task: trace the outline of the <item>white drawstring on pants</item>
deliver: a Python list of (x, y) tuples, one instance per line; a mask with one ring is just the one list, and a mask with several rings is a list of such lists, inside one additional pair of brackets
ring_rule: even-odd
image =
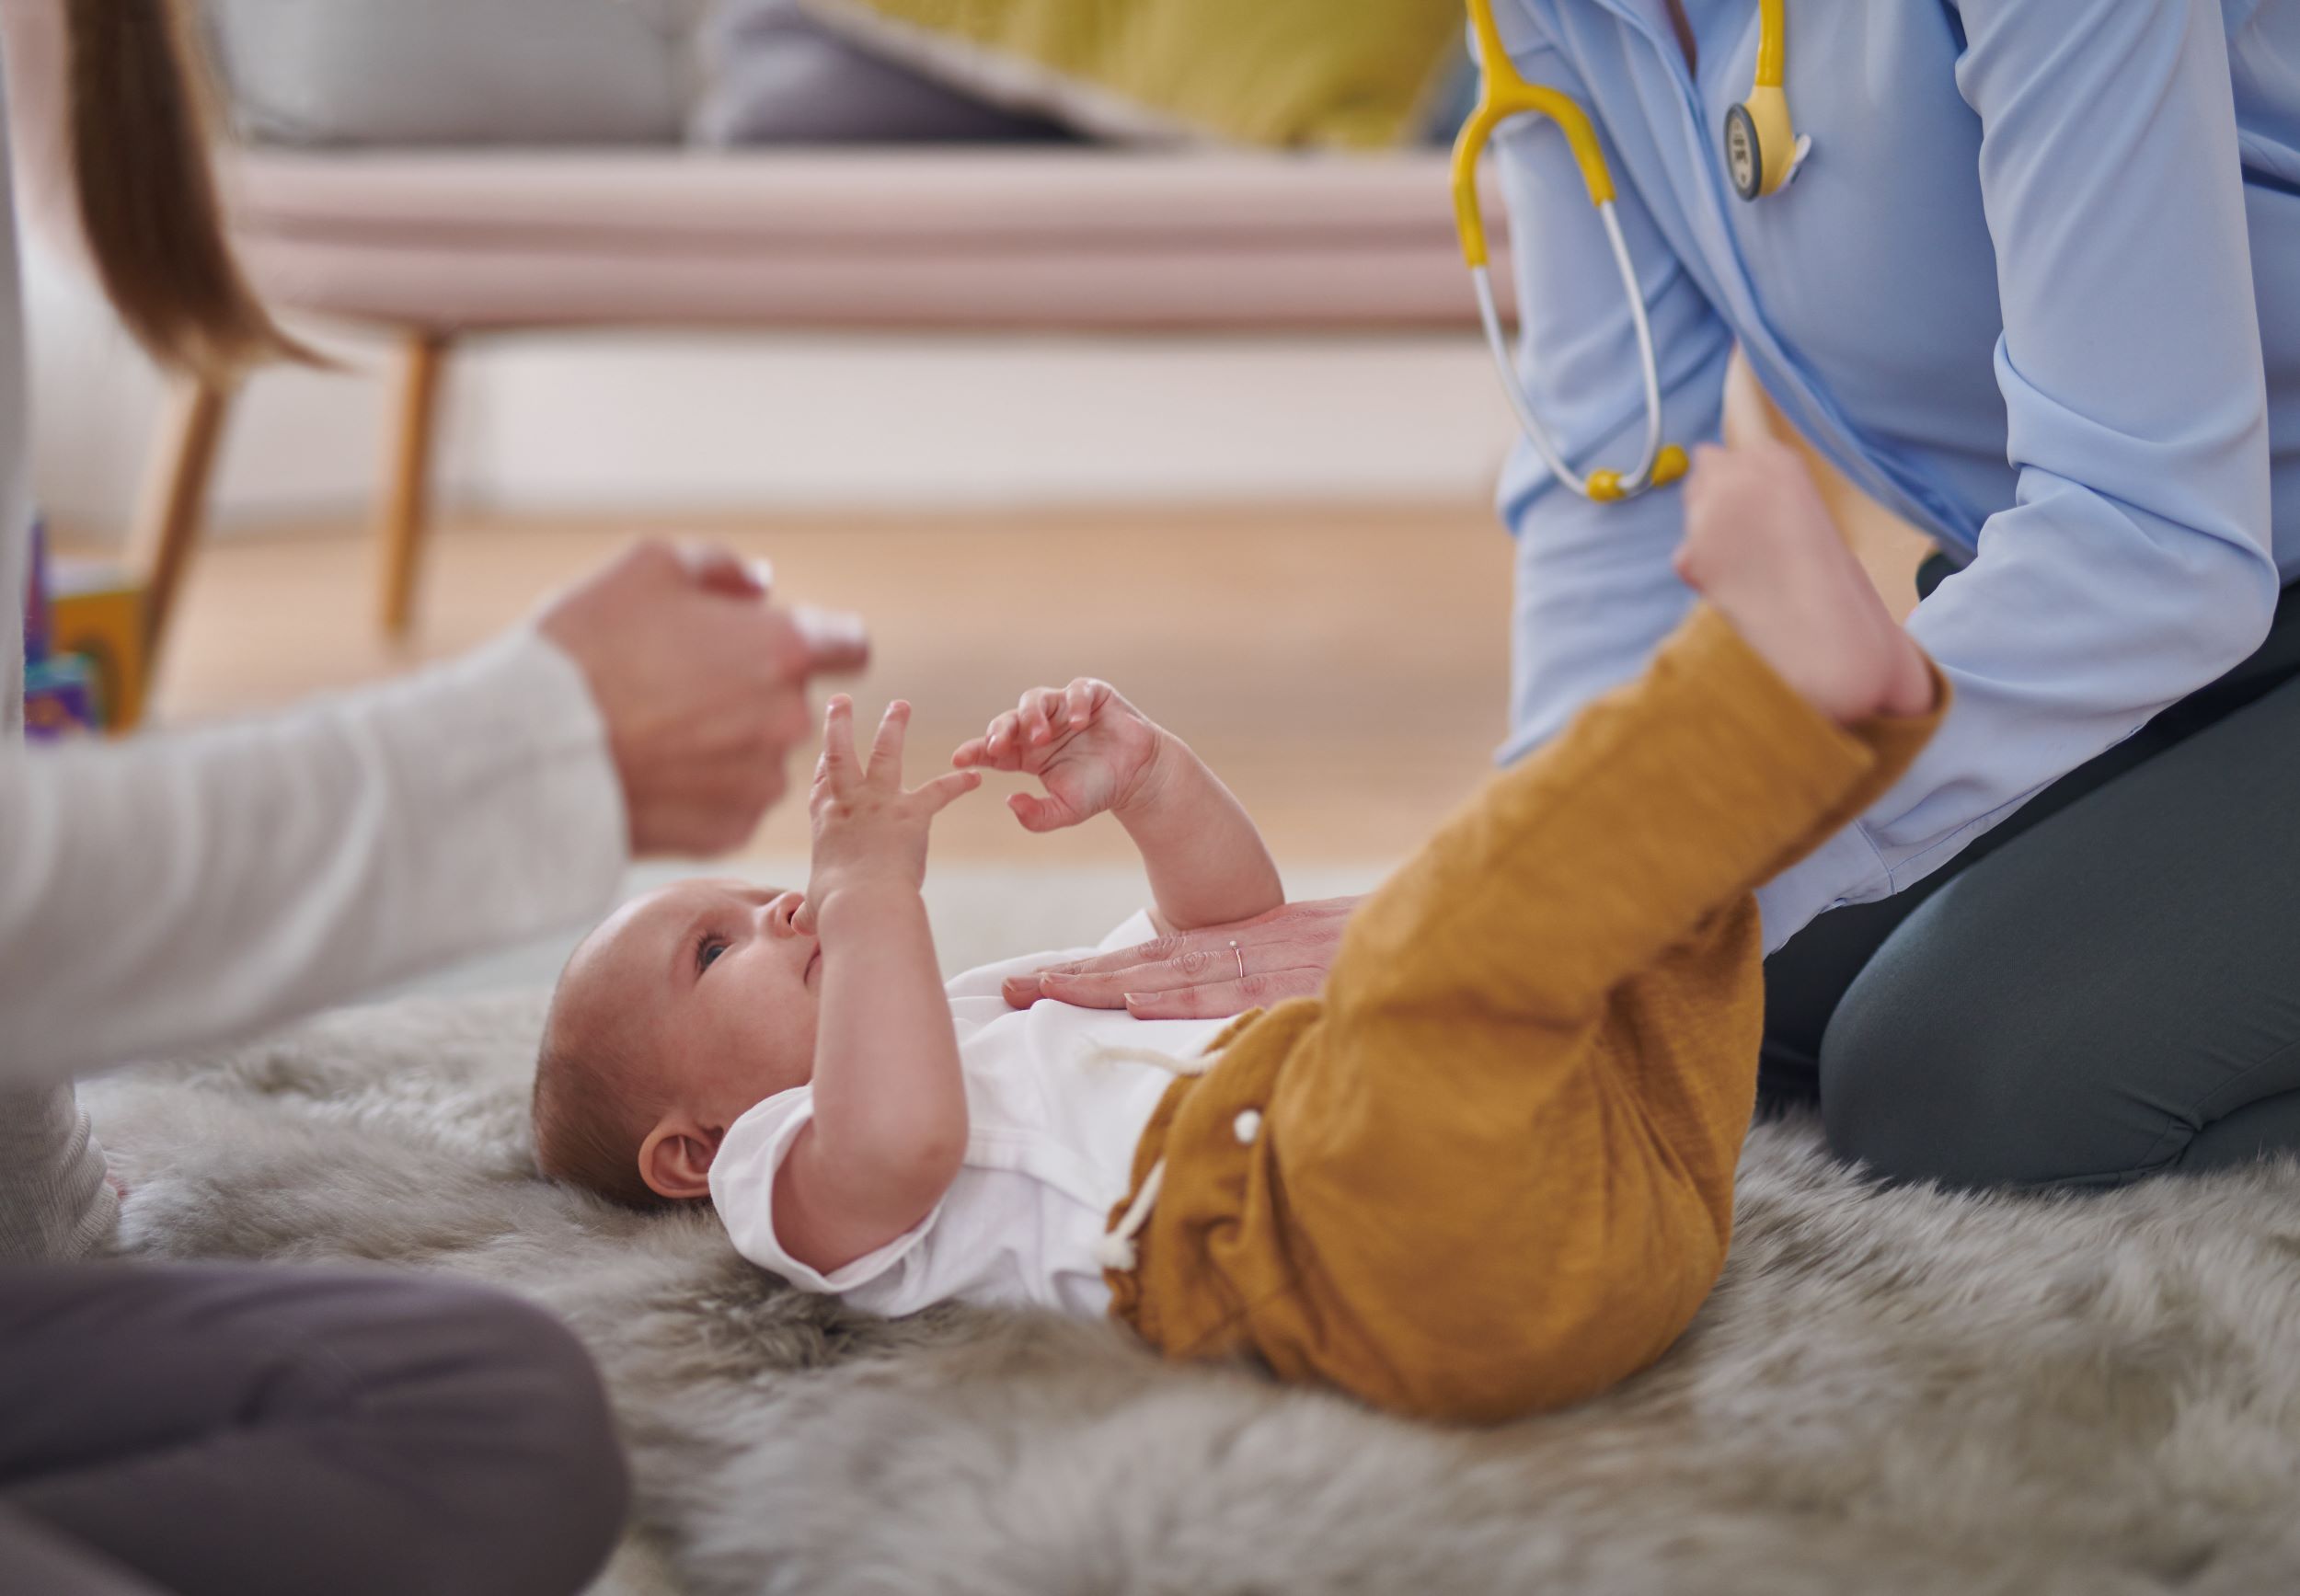
[[(1139, 1261), (1134, 1239), (1146, 1223), (1161, 1188), (1167, 1161), (1162, 1157), (1152, 1165), (1140, 1188), (1120, 1221), (1098, 1241), (1093, 1256), (1103, 1269), (1121, 1272), (1132, 1271)], [(1155, 1050), (1118, 1046), (1098, 1048), (1095, 1057), (1098, 1061), (1147, 1063), (1164, 1069), (1179, 1077), (1202, 1076), (1212, 1069), (1216, 1059), (1209, 1054), (1184, 1060)]]

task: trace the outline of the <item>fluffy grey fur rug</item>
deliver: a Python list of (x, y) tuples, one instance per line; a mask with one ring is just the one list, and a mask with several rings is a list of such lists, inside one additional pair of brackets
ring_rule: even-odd
[(226, 1057), (109, 1080), (89, 1095), (128, 1197), (126, 1243), (149, 1255), (372, 1261), (450, 1269), (524, 1292), (566, 1315), (594, 1349), (616, 1394), (644, 1502), (684, 1582), (698, 1592), (2259, 1592), (2300, 1590), (2300, 1171), (2285, 1165), (2086, 1199), (1983, 1200), (1867, 1188), (1823, 1157), (1809, 1123), (1762, 1127), (1746, 1157), (1733, 1263), (1694, 1332), (1656, 1369), (1586, 1408), (1484, 1434), (1416, 1428), (1236, 1371), (1165, 1368), (1101, 1326), (954, 1312), (883, 1324), (783, 1291), (734, 1257), (707, 1217), (639, 1220), (534, 1180), (523, 1114), (539, 997), (417, 1002), (342, 1016)]

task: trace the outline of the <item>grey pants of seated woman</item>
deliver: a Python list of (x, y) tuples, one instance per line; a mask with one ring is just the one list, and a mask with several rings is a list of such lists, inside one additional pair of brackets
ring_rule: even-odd
[[(1971, 1187), (2111, 1186), (2160, 1171), (2216, 1169), (2300, 1148), (2300, 586), (2285, 591), (2270, 639), (2243, 664), (2045, 790), (1934, 876), (1893, 898), (1822, 915), (1768, 959), (1763, 1092), (1769, 1102), (1818, 1098), (1833, 1147), (1890, 1177)], [(1936, 558), (1919, 580), (1926, 592), (1952, 568)]]
[(575, 1338), (545, 1313), (489, 1291), (420, 1277), (275, 1268), (150, 1268), (84, 1263), (0, 1269), (0, 1596), (568, 1596), (583, 1586), (613, 1549), (627, 1505), (625, 1471), (595, 1372)]

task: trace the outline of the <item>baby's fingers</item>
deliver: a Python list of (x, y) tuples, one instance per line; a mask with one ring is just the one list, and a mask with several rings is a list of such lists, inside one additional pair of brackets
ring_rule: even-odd
[(1094, 678), (1080, 678), (1073, 681), (1064, 692), (1064, 712), (1069, 724), (1075, 727), (1083, 727), (1091, 722), (1096, 713), (1098, 691), (1105, 685)]
[(1043, 832), (1064, 828), (1076, 822), (1076, 818), (1067, 804), (1050, 798), (1018, 792), (1009, 795), (1006, 802), (1021, 825), (1031, 832)]
[(981, 771), (968, 769), (947, 773), (931, 779), (914, 791), (911, 796), (923, 801), (929, 815), (937, 813), (958, 798), (980, 787), (983, 778)]
[(1041, 745), (1052, 741), (1054, 734), (1063, 725), (1059, 713), (1062, 701), (1061, 695), (1052, 688), (1034, 688), (1023, 695), (1018, 710), (1024, 738), (1030, 745)]
[(1019, 712), (1008, 711), (998, 717), (992, 724), (985, 738), (990, 764), (995, 768), (1010, 772), (1021, 769), (1026, 740)]
[(827, 702), (824, 714), (822, 746), (817, 769), (817, 781), (827, 781), (836, 789), (852, 778), (856, 758), (852, 729), (852, 699), (845, 695), (834, 695)]
[(889, 705), (877, 731), (866, 773), (868, 778), (899, 785), (905, 733), (912, 711), (909, 702), (898, 699)]

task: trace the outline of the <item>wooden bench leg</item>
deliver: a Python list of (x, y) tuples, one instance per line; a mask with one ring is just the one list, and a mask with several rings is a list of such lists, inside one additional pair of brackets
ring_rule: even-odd
[(173, 378), (159, 442), (132, 539), (132, 563), (144, 590), (144, 626), (147, 668), (155, 672), (161, 648), (184, 575), (204, 522), (208, 487), (234, 392), (228, 385), (187, 373)]
[(404, 637), (409, 628), (423, 544), (429, 530), (431, 470), (439, 387), (451, 339), (431, 330), (408, 333), (403, 345), (378, 531), (381, 561), (379, 616), (384, 631), (394, 637)]

